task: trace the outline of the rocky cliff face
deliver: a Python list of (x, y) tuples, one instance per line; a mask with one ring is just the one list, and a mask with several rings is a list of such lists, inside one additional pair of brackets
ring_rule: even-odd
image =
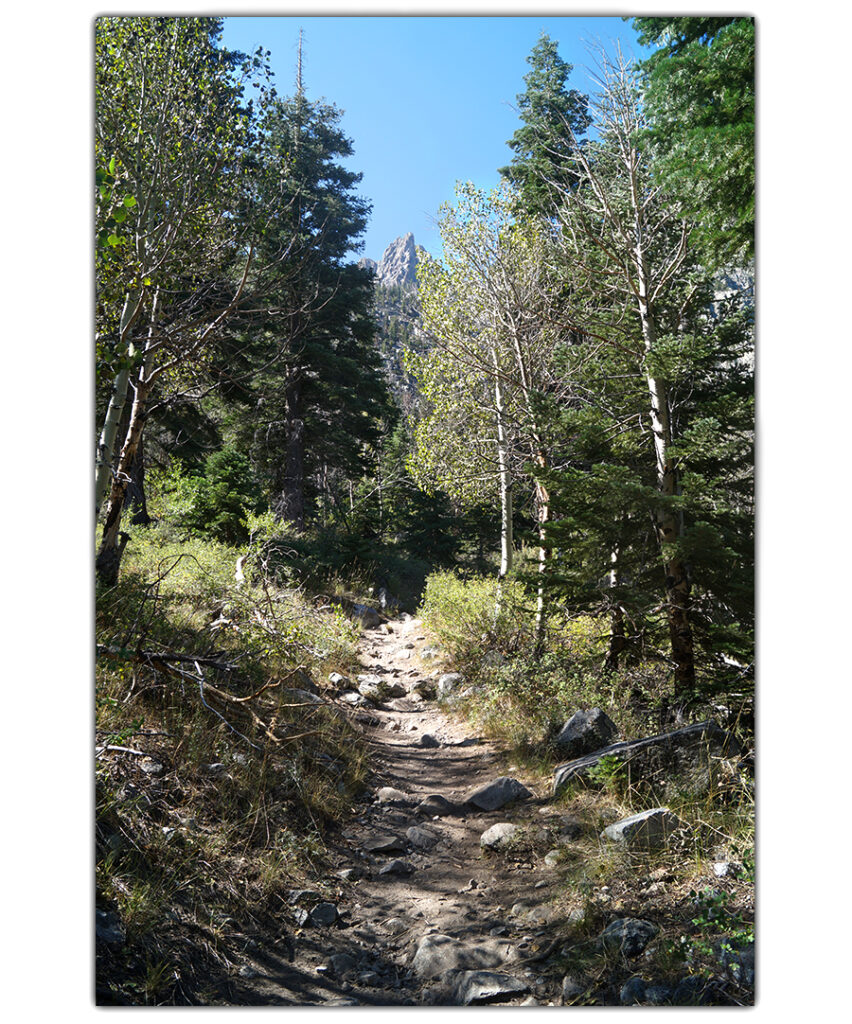
[(378, 283), (386, 287), (399, 285), (403, 286), (416, 283), (417, 253), (413, 233), (409, 232), (391, 243), (384, 252), (383, 256), (376, 269), (376, 278)]

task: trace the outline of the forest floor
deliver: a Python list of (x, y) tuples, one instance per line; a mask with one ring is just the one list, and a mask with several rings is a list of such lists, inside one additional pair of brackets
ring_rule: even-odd
[[(496, 967), (523, 983), (524, 991), (501, 1001), (518, 1004), (526, 1000), (557, 1001), (559, 978), (540, 978), (523, 963), (547, 943), (548, 930), (529, 926), (529, 913), (545, 909), (556, 881), (553, 870), (537, 860), (484, 854), (480, 835), (497, 822), (546, 824), (543, 814), (559, 816), (538, 798), (487, 813), (463, 802), (470, 791), (510, 772), (507, 757), (494, 744), (472, 735), (465, 724), (447, 717), (435, 702), (408, 696), (352, 713), (371, 746), (371, 791), (362, 807), (328, 846), (333, 864), (321, 892), (293, 892), (293, 916), (298, 922), (299, 908), (315, 906), (318, 894), (337, 908), (339, 917), (332, 925), (295, 927), (285, 954), (271, 956), (257, 948), (245, 951), (239, 985), (249, 1003), (308, 1005), (420, 1005), (446, 1001), (452, 994), (430, 975), (444, 971), (412, 971), (412, 962), (422, 938), (429, 934), (448, 936), (436, 955), (444, 967)], [(434, 671), (417, 656), (426, 639), (418, 619), (405, 618), (364, 631), (359, 653), (365, 672), (407, 684)], [(422, 799), (437, 794), (455, 806), (417, 808)], [(410, 874), (380, 873), (395, 860)], [(440, 745), (420, 746), (423, 735), (434, 737)], [(341, 878), (338, 873), (354, 868), (357, 879)], [(390, 786), (400, 794), (379, 793)], [(524, 901), (522, 924), (517, 904)]]

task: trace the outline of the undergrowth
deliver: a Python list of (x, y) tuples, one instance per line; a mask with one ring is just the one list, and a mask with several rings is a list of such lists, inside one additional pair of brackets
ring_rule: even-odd
[(118, 586), (96, 593), (96, 905), (124, 930), (124, 942), (97, 942), (98, 1001), (137, 1004), (230, 1002), (239, 979), (230, 939), (273, 924), (284, 940), (279, 913), (289, 886), (321, 878), (327, 829), (346, 815), (367, 774), (366, 751), (358, 735), (332, 703), (315, 703), (309, 691), (320, 690), (330, 670), (349, 671), (354, 667), (357, 630), (338, 607), (317, 608), (298, 587), (281, 587), (247, 561), (243, 583), (235, 579), (236, 559), (245, 552), (212, 540), (180, 537), (169, 525), (135, 529)]

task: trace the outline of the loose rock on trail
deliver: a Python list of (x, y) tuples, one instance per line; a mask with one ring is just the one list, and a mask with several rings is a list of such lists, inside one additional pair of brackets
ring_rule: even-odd
[[(417, 656), (425, 644), (420, 621), (407, 617), (364, 630), (360, 655), (373, 696), (355, 704), (350, 712), (371, 748), (371, 792), (329, 847), (334, 863), (321, 885), (323, 893), (295, 893), (295, 904), (282, 924), (292, 938), (287, 951), (252, 953), (240, 980), (252, 1002), (285, 1005), (467, 1005), (495, 1001), (508, 1004), (559, 1003), (561, 978), (541, 978), (533, 969), (535, 952), (547, 945), (549, 932), (536, 927), (545, 918), (554, 874), (541, 857), (533, 863), (489, 855), (481, 846), (481, 835), (500, 822), (541, 824), (540, 799), (508, 775), (505, 755), (493, 744), (473, 735), (465, 724), (449, 719), (435, 702), (423, 697), (425, 677), (436, 672)], [(467, 802), (493, 782), (506, 801), (496, 798)]]

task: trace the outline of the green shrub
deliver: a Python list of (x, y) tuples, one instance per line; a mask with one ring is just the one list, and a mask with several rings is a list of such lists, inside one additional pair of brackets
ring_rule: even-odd
[(246, 521), (248, 514), (259, 510), (260, 498), (249, 460), (245, 455), (231, 448), (225, 448), (208, 456), (205, 465), (205, 473), (198, 483), (189, 508), (182, 517), (183, 524), (193, 531), (230, 544), (238, 544), (246, 542), (249, 536)]
[(425, 624), (450, 654), (455, 663), (465, 671), (475, 667), (486, 651), (494, 651), (501, 655), (517, 651), (530, 641), (530, 616), (522, 584), (510, 578), (500, 583), (496, 577), (464, 579), (452, 571), (432, 573), (426, 580), (421, 613)]

